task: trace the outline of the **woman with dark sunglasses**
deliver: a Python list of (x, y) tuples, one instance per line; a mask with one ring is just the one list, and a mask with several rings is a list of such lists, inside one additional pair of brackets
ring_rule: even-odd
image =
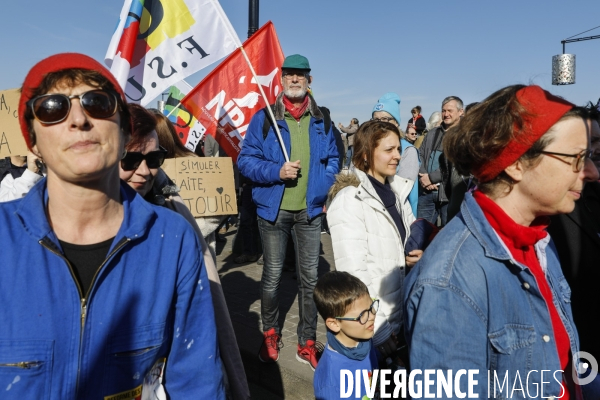
[[(138, 104), (128, 104), (131, 113), (133, 130), (131, 139), (127, 146), (127, 153), (121, 161), (120, 177), (149, 202), (165, 207), (183, 216), (194, 229), (201, 243), (202, 253), (208, 276), (213, 301), (220, 353), (227, 378), (227, 393), (237, 399), (249, 398), (249, 390), (238, 347), (216, 267), (216, 255), (214, 245), (214, 235), (212, 235), (213, 247), (210, 246), (202, 229), (211, 225), (213, 233), (222, 217), (205, 217), (195, 218), (180, 197), (176, 186), (160, 167), (168, 155), (174, 158), (175, 154), (169, 152), (159, 143), (160, 137), (164, 138), (164, 134), (159, 135), (158, 131), (164, 128), (169, 120), (157, 111), (148, 110)], [(180, 152), (181, 156), (196, 156), (191, 150), (188, 154)], [(174, 140), (180, 140), (175, 136)], [(177, 146), (171, 143), (171, 147)]]
[[(160, 147), (158, 137), (156, 130), (157, 121), (153, 114), (140, 105), (134, 104), (129, 104), (128, 107), (132, 117), (133, 125), (133, 130), (131, 138), (126, 147), (126, 151), (120, 163), (120, 178), (123, 180), (139, 194), (145, 198), (150, 193), (153, 187), (154, 181), (160, 167), (165, 160), (166, 150)], [(153, 198), (148, 200), (154, 203)]]
[[(412, 369), (463, 370), (475, 372), (470, 380), (456, 378), (455, 393), (469, 391), (479, 398), (513, 398), (516, 384), (524, 397), (533, 398), (539, 390), (543, 397), (567, 399), (600, 398), (600, 392), (581, 394), (593, 388), (581, 374), (587, 370), (579, 349), (579, 340), (571, 309), (571, 290), (562, 272), (556, 249), (546, 230), (550, 215), (569, 213), (573, 210), (586, 182), (598, 180), (598, 172), (590, 159), (590, 132), (592, 125), (590, 110), (574, 105), (536, 86), (513, 85), (500, 89), (472, 108), (444, 137), (444, 153), (462, 176), (474, 175), (478, 185), (475, 192), (466, 194), (459, 214), (440, 231), (406, 280), (404, 286), (406, 331)], [(511, 382), (510, 395), (503, 382)]]
[[(168, 398), (225, 397), (212, 302), (205, 265), (199, 254), (200, 244), (193, 230), (184, 219), (163, 208), (151, 206), (119, 179), (119, 165), (131, 133), (131, 120), (124, 93), (108, 69), (89, 57), (71, 52), (44, 58), (30, 70), (23, 84), (19, 105), (19, 121), (26, 144), (46, 164), (47, 176), (35, 185), (24, 198), (0, 204), (0, 236), (2, 259), (0, 263), (0, 376), (13, 382), (1, 398), (14, 399), (43, 397), (100, 399), (118, 397), (125, 392), (143, 396), (142, 391), (164, 390)], [(140, 164), (151, 163), (147, 154)]]

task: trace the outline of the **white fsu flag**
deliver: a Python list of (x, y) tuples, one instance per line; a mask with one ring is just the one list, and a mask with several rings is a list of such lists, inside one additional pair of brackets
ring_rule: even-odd
[(240, 41), (217, 0), (125, 0), (121, 13), (119, 23), (110, 43), (105, 59), (106, 63), (123, 88), (129, 102), (138, 103), (144, 106), (161, 94), (167, 88), (194, 73), (226, 56), (241, 45)]

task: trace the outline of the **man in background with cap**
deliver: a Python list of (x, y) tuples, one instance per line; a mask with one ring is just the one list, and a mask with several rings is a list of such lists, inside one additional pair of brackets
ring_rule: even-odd
[(320, 354), (316, 347), (317, 310), (313, 298), (313, 291), (316, 283), (320, 247), (321, 217), (328, 190), (333, 183), (339, 170), (339, 156), (330, 120), (317, 105), (308, 90), (312, 80), (309, 63), (306, 57), (299, 55), (291, 55), (285, 59), (282, 68), (282, 80), (283, 92), (279, 94), (272, 108), (285, 148), (290, 160), (286, 162), (277, 134), (266, 109), (255, 114), (250, 123), (238, 161), (240, 172), (254, 182), (253, 199), (256, 204), (263, 247), (264, 265), (261, 283), (261, 310), (264, 338), (258, 358), (265, 363), (278, 361), (281, 341), (278, 294), (287, 242), (290, 238), (294, 240), (299, 288), (299, 320), (297, 329), (298, 341), (297, 360), (316, 368)]
[(449, 193), (445, 193), (450, 187), (449, 182), (444, 182), (442, 171), (440, 168), (440, 157), (442, 154), (443, 148), (442, 144), (444, 135), (448, 129), (458, 123), (464, 112), (464, 108), (462, 100), (456, 96), (449, 96), (444, 99), (442, 103), (442, 124), (438, 127), (428, 133), (419, 149), (419, 154), (421, 161), (419, 176), (419, 182), (420, 186), (417, 213), (417, 217), (427, 219), (431, 224), (436, 224), (439, 216), (441, 222), (440, 226), (443, 227), (447, 222), (447, 210), (449, 202)]

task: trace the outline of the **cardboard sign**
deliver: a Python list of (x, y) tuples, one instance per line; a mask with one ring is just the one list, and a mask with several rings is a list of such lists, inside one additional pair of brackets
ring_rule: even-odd
[(20, 95), (18, 89), (12, 89), (10, 90), (0, 91), (0, 157), (14, 156), (19, 155), (25, 156), (29, 153), (26, 144), (21, 132), (18, 120), (18, 103)]
[(202, 217), (222, 215), (237, 215), (237, 208), (232, 159), (228, 157), (184, 157), (165, 160), (162, 168), (180, 189), (179, 194), (195, 217)]

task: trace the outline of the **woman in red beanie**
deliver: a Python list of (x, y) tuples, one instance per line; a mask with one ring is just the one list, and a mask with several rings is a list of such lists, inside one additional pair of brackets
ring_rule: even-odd
[(77, 399), (135, 398), (161, 394), (173, 399), (224, 398), (222, 368), (217, 346), (215, 322), (208, 279), (196, 235), (184, 219), (163, 208), (150, 205), (119, 178), (119, 164), (131, 131), (131, 121), (124, 94), (111, 73), (95, 60), (81, 54), (65, 53), (42, 60), (31, 69), (23, 84), (19, 106), (19, 118), (22, 132), (30, 149), (46, 163), (47, 175), (22, 199), (0, 204), (0, 240), (3, 245), (0, 266), (0, 381), (4, 386), (3, 399), (44, 398)]
[[(537, 397), (534, 390), (542, 391), (542, 397), (582, 399), (582, 392), (594, 390), (593, 378), (579, 379), (586, 369), (579, 351), (578, 337), (570, 306), (570, 290), (561, 271), (556, 250), (546, 231), (549, 215), (572, 212), (586, 182), (598, 179), (598, 173), (590, 159), (590, 130), (593, 117), (589, 109), (578, 107), (535, 86), (514, 85), (499, 90), (474, 107), (444, 139), (444, 152), (461, 174), (475, 176), (479, 186), (473, 194), (467, 194), (458, 215), (439, 233), (405, 282), (406, 331), (410, 349), (410, 361), (412, 369), (477, 370), (472, 380), (456, 379), (453, 393), (464, 392), (479, 394), (480, 398), (497, 397), (512, 398), (516, 386), (518, 396)], [(508, 385), (502, 386), (506, 376)]]

